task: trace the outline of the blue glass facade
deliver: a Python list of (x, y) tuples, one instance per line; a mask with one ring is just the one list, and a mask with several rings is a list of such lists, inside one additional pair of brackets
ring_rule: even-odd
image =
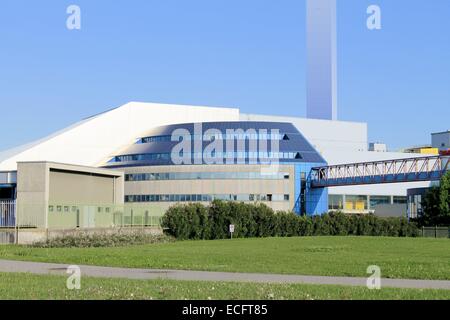
[(296, 202), (294, 210), (297, 214), (304, 215), (321, 215), (328, 212), (328, 190), (325, 188), (319, 188), (315, 189), (311, 188), (311, 172), (312, 168), (326, 164), (325, 162), (323, 163), (303, 163), (295, 165), (295, 196)]
[[(193, 123), (172, 125), (153, 129), (142, 138), (119, 154), (113, 157), (106, 167), (113, 168), (136, 166), (158, 166), (179, 164), (173, 162), (174, 155), (189, 159), (190, 164), (212, 164), (204, 159), (208, 157), (219, 159), (221, 163), (228, 164), (230, 158), (235, 159), (237, 164), (268, 164), (275, 159), (288, 164), (303, 163), (321, 163), (325, 161), (293, 124), (273, 122), (210, 122), (198, 124)], [(215, 150), (213, 154), (206, 154), (206, 149), (214, 141), (222, 144), (222, 150)], [(174, 148), (185, 140), (190, 148), (181, 152), (177, 149), (174, 153)], [(266, 142), (266, 150), (260, 150), (260, 142)], [(272, 141), (276, 141), (277, 149), (273, 150)], [(230, 147), (228, 143), (234, 140)], [(249, 146), (257, 146), (256, 149)]]
[[(193, 123), (172, 125), (156, 128), (144, 134), (132, 145), (113, 157), (105, 167), (112, 168), (148, 167), (157, 166), (210, 165), (255, 164), (264, 165), (277, 163), (294, 167), (295, 177), (286, 177), (294, 180), (294, 196), (295, 205), (294, 210), (297, 214), (308, 215), (319, 215), (328, 211), (328, 191), (323, 188), (311, 189), (311, 171), (313, 167), (323, 166), (327, 164), (323, 158), (297, 129), (293, 124), (279, 122), (211, 122), (198, 124)], [(181, 173), (169, 173), (154, 175), (150, 172), (127, 175), (128, 182), (135, 181), (141, 181), (166, 180), (186, 179), (185, 174)], [(195, 172), (189, 174), (188, 180), (201, 180), (227, 178), (210, 173)], [(248, 173), (242, 172), (233, 179), (256, 179), (255, 173)], [(128, 200), (147, 201), (147, 197), (151, 200), (153, 195), (127, 195), (133, 197)], [(223, 148), (206, 153), (212, 142), (219, 143)], [(283, 195), (280, 200), (289, 201), (289, 195)], [(178, 155), (183, 158), (182, 162), (173, 161)], [(244, 199), (250, 199), (256, 196), (250, 193)], [(212, 157), (218, 161), (213, 163), (208, 161)], [(285, 174), (280, 173), (280, 178), (286, 179)], [(155, 200), (162, 201), (160, 196)], [(266, 195), (272, 197), (271, 192)], [(181, 150), (177, 147), (184, 146)], [(269, 177), (260, 177), (266, 179)]]

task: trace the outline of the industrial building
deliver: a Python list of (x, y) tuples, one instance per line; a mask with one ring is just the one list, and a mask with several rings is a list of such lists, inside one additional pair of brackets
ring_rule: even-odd
[(0, 227), (30, 228), (47, 233), (49, 229), (92, 228), (113, 228), (139, 225), (145, 227), (159, 224), (156, 220), (173, 204), (194, 202), (208, 203), (215, 199), (265, 204), (277, 211), (290, 211), (304, 215), (317, 215), (332, 211), (363, 214), (374, 213), (382, 216), (407, 215), (407, 209), (418, 213), (420, 193), (411, 191), (409, 197), (411, 203), (407, 205), (408, 189), (423, 190), (449, 168), (448, 157), (435, 156), (438, 148), (443, 156), (449, 151), (449, 131), (433, 134), (433, 148), (422, 148), (415, 153), (388, 152), (385, 144), (368, 142), (368, 127), (366, 123), (339, 121), (337, 102), (337, 65), (336, 0), (307, 0), (307, 118), (242, 113), (239, 109), (132, 102), (88, 118), (38, 141), (0, 153)]
[[(15, 199), (29, 203), (38, 201), (23, 198), (24, 184), (30, 179), (35, 180), (37, 174), (24, 167), (28, 163), (43, 162), (82, 166), (85, 172), (89, 166), (93, 174), (99, 169), (118, 172), (124, 175), (123, 198), (115, 201), (137, 204), (150, 204), (160, 215), (171, 205), (178, 202), (206, 202), (217, 199), (265, 203), (276, 210), (292, 210), (299, 214), (322, 214), (330, 210), (338, 210), (350, 213), (363, 213), (376, 212), (378, 206), (391, 206), (406, 213), (407, 189), (428, 187), (430, 182), (398, 183), (394, 184), (342, 186), (318, 189), (311, 189), (308, 180), (312, 168), (320, 166), (394, 159), (411, 158), (413, 154), (368, 151), (367, 124), (361, 123), (249, 114), (245, 114), (234, 108), (217, 108), (132, 102), (120, 107), (86, 119), (37, 142), (0, 153), (0, 188), (3, 201)], [(173, 150), (179, 142), (186, 139), (194, 144), (199, 141), (200, 152), (185, 153), (189, 160), (178, 164), (173, 162)], [(258, 149), (254, 160), (249, 151), (253, 140), (259, 143), (261, 138), (260, 132), (265, 132), (267, 141), (277, 140), (277, 150), (267, 149), (268, 159), (261, 161)], [(212, 130), (225, 141), (233, 141), (232, 149), (215, 150), (213, 163), (206, 162), (206, 148), (212, 139), (208, 132)], [(58, 198), (59, 203), (50, 200), (49, 209), (80, 203), (94, 205), (96, 199)], [(71, 191), (71, 182), (58, 184), (59, 193), (75, 194)], [(172, 141), (172, 135), (180, 130), (184, 130), (178, 141)], [(196, 125), (202, 127), (200, 134), (194, 130)], [(97, 204), (107, 204), (100, 197)], [(230, 129), (234, 136), (226, 136)]]

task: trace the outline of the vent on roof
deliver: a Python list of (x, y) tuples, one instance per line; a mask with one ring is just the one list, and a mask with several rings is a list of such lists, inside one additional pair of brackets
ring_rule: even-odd
[(295, 158), (296, 159), (303, 159), (303, 158), (299, 152), (297, 152)]
[(290, 139), (286, 133), (283, 137), (283, 140), (286, 141), (290, 140)]

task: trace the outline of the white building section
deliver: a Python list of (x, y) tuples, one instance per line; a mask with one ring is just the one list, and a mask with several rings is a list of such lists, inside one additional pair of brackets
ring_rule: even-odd
[(294, 117), (290, 117), (266, 115), (246, 114), (241, 114), (241, 121), (267, 121), (286, 122), (294, 124), (297, 128), (321, 154), (327, 151), (335, 151), (339, 152), (354, 151), (367, 151), (368, 147), (368, 128), (366, 123), (339, 121), (309, 119)]
[(387, 145), (383, 143), (369, 143), (369, 151), (378, 152), (387, 152)]
[(442, 151), (446, 151), (450, 149), (450, 130), (447, 131), (438, 133), (433, 133), (432, 136), (432, 146), (433, 148), (437, 148)]

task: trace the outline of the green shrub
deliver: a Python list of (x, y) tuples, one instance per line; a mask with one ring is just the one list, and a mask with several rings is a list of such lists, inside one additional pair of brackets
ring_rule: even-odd
[(48, 248), (77, 248), (100, 247), (114, 247), (145, 244), (160, 243), (164, 243), (174, 241), (174, 239), (165, 235), (156, 235), (146, 234), (139, 232), (129, 234), (121, 233), (113, 234), (89, 234), (83, 233), (76, 235), (69, 235), (58, 237), (44, 241), (34, 243), (31, 247)]
[(332, 213), (314, 217), (299, 216), (291, 212), (275, 212), (265, 204), (249, 204), (233, 202), (214, 201), (208, 206), (197, 204), (177, 205), (170, 208), (162, 219), (162, 224), (168, 234), (178, 239), (200, 239), (207, 240), (229, 238), (229, 224), (235, 224), (235, 238), (261, 237), (324, 236), (344, 236), (348, 235), (361, 236), (417, 237), (420, 233), (417, 225), (404, 218), (382, 218), (371, 215), (348, 215), (341, 213)]

